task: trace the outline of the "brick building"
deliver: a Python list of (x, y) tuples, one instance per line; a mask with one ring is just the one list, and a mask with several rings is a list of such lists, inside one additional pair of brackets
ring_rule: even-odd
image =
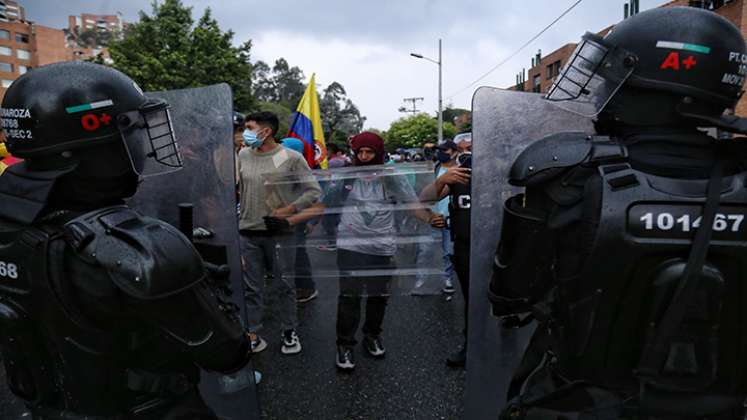
[[(82, 14), (78, 16), (69, 16), (67, 29), (54, 29), (26, 20), (25, 9), (15, 0), (0, 0), (0, 101), (11, 83), (21, 75), (33, 68), (57, 62), (65, 61), (82, 60), (102, 54), (105, 59), (109, 59), (108, 51), (98, 44), (102, 37), (118, 36), (125, 27), (120, 15), (102, 15)], [(82, 35), (83, 39), (78, 38)]]
[[(559, 71), (572, 55), (577, 45), (570, 42), (546, 56), (542, 56), (540, 51), (532, 60), (532, 66), (525, 74), (523, 70), (517, 77), (517, 84), (508, 89), (543, 93), (547, 93)], [(688, 6), (707, 8), (728, 19), (741, 29), (743, 36), (747, 37), (747, 6), (745, 0), (723, 0), (707, 1), (673, 0), (659, 7)], [(736, 107), (736, 114), (747, 118), (747, 94)], [(597, 33), (601, 36), (606, 35), (613, 27), (613, 25)], [(625, 4), (625, 18), (629, 13), (629, 5)]]
[[(65, 33), (61, 30), (50, 28), (24, 20), (14, 19), (0, 20), (0, 100), (4, 95), (5, 91), (15, 79), (29, 70), (36, 67), (60, 61), (68, 61), (73, 59), (72, 52), (65, 46)], [(24, 13), (20, 7), (19, 17), (23, 17)]]

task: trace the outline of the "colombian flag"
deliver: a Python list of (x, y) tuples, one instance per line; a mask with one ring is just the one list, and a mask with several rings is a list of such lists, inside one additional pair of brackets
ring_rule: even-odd
[(6, 148), (5, 143), (0, 143), (0, 176), (7, 167), (12, 165), (21, 161), (20, 159), (15, 158), (10, 155)]
[(294, 137), (304, 141), (304, 154), (307, 161), (312, 169), (317, 165), (324, 169), (327, 169), (327, 153), (322, 126), (318, 95), (317, 95), (315, 83), (315, 75), (312, 75), (310, 82), (303, 96), (298, 105), (297, 110), (293, 115), (293, 119), (289, 129), (288, 137)]

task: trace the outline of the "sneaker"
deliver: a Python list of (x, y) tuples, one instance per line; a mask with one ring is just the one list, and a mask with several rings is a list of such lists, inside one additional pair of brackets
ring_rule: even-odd
[(466, 367), (466, 347), (463, 346), (457, 351), (451, 354), (446, 360), (447, 366), (452, 367)]
[(297, 299), (296, 297), (297, 303), (305, 303), (310, 301), (314, 299), (318, 296), (318, 291), (315, 289), (296, 289)]
[(455, 289), (453, 284), (451, 280), (447, 280), (445, 283), (445, 287), (441, 291), (445, 294), (453, 294), (455, 293)]
[(302, 348), (298, 337), (294, 329), (290, 329), (283, 332), (282, 337), (282, 343), (281, 352), (287, 355), (296, 354), (300, 352)]
[(266, 349), (267, 343), (262, 337), (254, 333), (249, 333), (251, 341), (251, 347), (252, 353), (258, 353)]
[(337, 250), (337, 248), (336, 244), (328, 244), (326, 245), (321, 245), (317, 246), (317, 249), (321, 251), (332, 252)]
[(348, 346), (337, 345), (337, 352), (336, 365), (338, 369), (345, 371), (352, 371), (355, 367), (355, 362), (352, 348)]
[(363, 340), (362, 345), (370, 355), (376, 358), (383, 358), (386, 351), (380, 338), (381, 337), (366, 336)]
[(258, 371), (253, 371), (254, 376), (255, 384), (256, 385), (260, 384), (262, 379), (262, 374)]

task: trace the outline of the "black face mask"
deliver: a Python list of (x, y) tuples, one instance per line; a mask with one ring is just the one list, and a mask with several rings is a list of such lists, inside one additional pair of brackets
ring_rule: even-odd
[(453, 158), (454, 157), (450, 154), (446, 152), (441, 150), (437, 150), (436, 155), (437, 160), (441, 163), (446, 163), (450, 162)]
[(115, 143), (100, 147), (80, 150), (79, 164), (75, 170), (62, 177), (57, 181), (50, 197), (50, 206), (55, 209), (81, 210), (91, 210), (110, 205), (122, 204), (125, 198), (131, 197), (137, 191), (138, 177), (133, 170), (128, 157), (121, 143)]

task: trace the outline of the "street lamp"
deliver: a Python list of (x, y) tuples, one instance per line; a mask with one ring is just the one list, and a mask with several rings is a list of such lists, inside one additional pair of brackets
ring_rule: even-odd
[(438, 103), (438, 140), (439, 144), (443, 142), (443, 124), (442, 101), (442, 41), (443, 40), (439, 39), (438, 54), (438, 59), (437, 61), (416, 53), (410, 53), (411, 56), (416, 58), (423, 59), (429, 61), (438, 65), (439, 72)]

